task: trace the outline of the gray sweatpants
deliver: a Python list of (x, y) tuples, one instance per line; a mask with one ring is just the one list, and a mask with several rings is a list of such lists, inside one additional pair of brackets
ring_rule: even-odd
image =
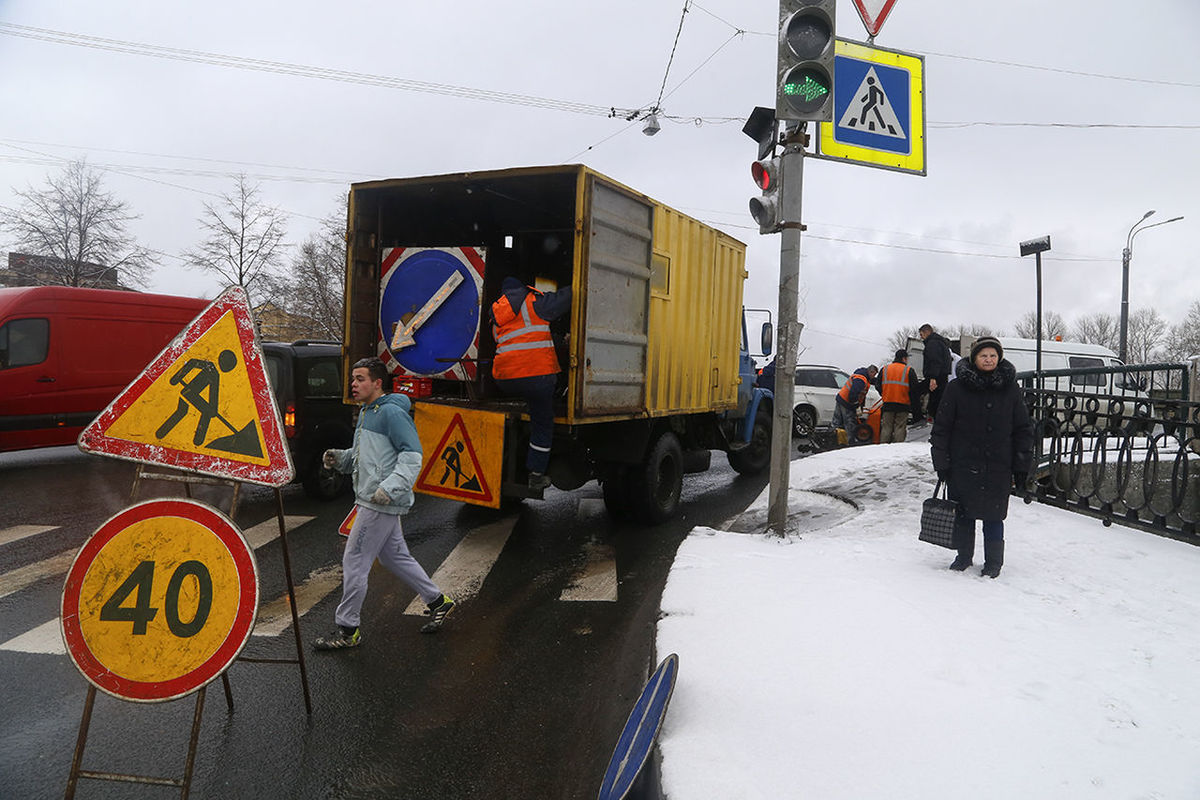
[(352, 628), (359, 627), (361, 608), (365, 599), (370, 571), (376, 558), (390, 571), (421, 596), (427, 604), (439, 599), (441, 592), (418, 562), (410, 555), (403, 533), (399, 515), (381, 513), (358, 505), (356, 518), (347, 541), (343, 558), (343, 596), (335, 614), (336, 625)]

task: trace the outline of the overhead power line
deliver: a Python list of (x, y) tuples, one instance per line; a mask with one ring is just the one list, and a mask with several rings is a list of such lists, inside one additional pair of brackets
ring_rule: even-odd
[(0, 34), (53, 43), (135, 55), (303, 77), (345, 83), (377, 86), (385, 88), (428, 93), (607, 117), (635, 114), (637, 109), (619, 108), (445, 84), (283, 62), (255, 59), (106, 38), (0, 22)]

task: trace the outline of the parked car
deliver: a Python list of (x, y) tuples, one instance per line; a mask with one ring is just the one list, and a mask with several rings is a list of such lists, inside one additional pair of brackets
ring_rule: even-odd
[(349, 476), (323, 467), (322, 454), (328, 448), (350, 448), (353, 437), (355, 408), (342, 402), (344, 388), (340, 343), (331, 341), (300, 340), (291, 343), (263, 342), (262, 346), (268, 374), (279, 408), (298, 480), (310, 496), (329, 500), (342, 493), (349, 486)]
[(74, 444), (83, 429), (209, 304), (209, 300), (138, 292), (51, 286), (0, 288), (0, 451)]
[[(811, 436), (814, 430), (820, 427), (828, 427), (832, 421), (838, 392), (850, 377), (848, 373), (836, 367), (825, 365), (797, 365), (795, 373), (795, 387), (792, 432), (793, 437), (802, 438)], [(880, 395), (872, 385), (868, 390), (865, 407), (869, 409), (880, 400)]]

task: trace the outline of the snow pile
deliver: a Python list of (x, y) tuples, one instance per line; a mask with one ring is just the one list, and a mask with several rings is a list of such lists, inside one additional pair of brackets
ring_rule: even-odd
[[(1200, 549), (1048, 507), (1012, 502), (1006, 527), (1006, 563), (998, 580), (979, 577), (983, 537), (977, 540), (976, 566), (963, 574), (946, 570), (954, 553), (917, 541), (921, 500), (933, 492), (927, 442), (837, 450), (792, 463), (790, 516), (798, 533), (787, 539), (697, 528), (681, 546), (664, 592), (657, 641), (658, 654), (679, 653), (679, 678), (661, 735), (663, 786), (670, 800), (777, 798), (927, 800), (931, 798), (1192, 798), (1200, 796), (1200, 579)], [(764, 530), (766, 493), (730, 528)]]

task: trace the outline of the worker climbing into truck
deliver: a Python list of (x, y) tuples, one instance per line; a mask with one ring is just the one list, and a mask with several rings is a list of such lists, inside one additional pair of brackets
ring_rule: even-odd
[(530, 409), (530, 438), (526, 461), (529, 489), (540, 492), (550, 485), (547, 469), (549, 464), (554, 424), (553, 400), (560, 368), (549, 324), (570, 312), (572, 294), (570, 286), (554, 292), (542, 292), (512, 276), (506, 276), (501, 284), (502, 294), (491, 307), (496, 350), (492, 366), (492, 376), (502, 393), (523, 398)]

